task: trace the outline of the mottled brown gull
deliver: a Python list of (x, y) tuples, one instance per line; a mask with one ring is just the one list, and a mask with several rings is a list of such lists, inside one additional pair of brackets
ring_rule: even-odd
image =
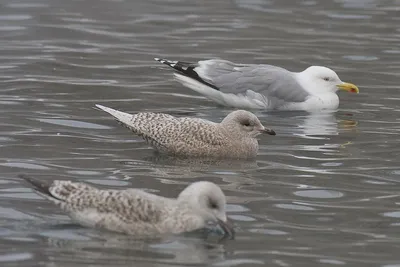
[(45, 181), (32, 178), (25, 175), (20, 175), (35, 191), (58, 206), (77, 222), (83, 226), (103, 229), (138, 236), (149, 236), (154, 237), (167, 234), (175, 234), (202, 229), (216, 229), (216, 233), (222, 231), (225, 236), (233, 237), (234, 233), (232, 224), (228, 221), (225, 210), (226, 202), (225, 196), (220, 187), (211, 182), (203, 181), (193, 183), (184, 189), (176, 199), (163, 197), (148, 193), (138, 189), (112, 190), (102, 190), (84, 183), (61, 180)]
[(108, 113), (136, 134), (142, 137), (158, 151), (167, 154), (177, 156), (204, 157), (223, 158), (253, 158), (257, 155), (258, 149), (258, 142), (256, 138), (259, 134), (264, 133), (275, 135), (274, 131), (264, 127), (253, 113), (243, 110), (233, 111), (224, 118), (221, 123), (216, 123), (202, 119), (186, 117), (178, 118), (167, 114), (146, 112), (133, 115), (100, 105), (95, 106)]
[(156, 58), (154, 59), (171, 67), (176, 71), (175, 76), (177, 80), (187, 87), (222, 105), (241, 108), (276, 110), (307, 110), (338, 109), (339, 99), (336, 92), (342, 90), (357, 94), (360, 90), (354, 84), (343, 82), (333, 70), (322, 66), (312, 66), (301, 72), (292, 72), (277, 66), (262, 64), (237, 64), (226, 60), (216, 59), (205, 60), (192, 63)]

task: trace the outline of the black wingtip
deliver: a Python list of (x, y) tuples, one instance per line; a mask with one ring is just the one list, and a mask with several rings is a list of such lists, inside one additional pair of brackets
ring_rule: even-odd
[(161, 58), (155, 57), (154, 60), (164, 64), (167, 64), (168, 65), (169, 60)]
[(47, 195), (52, 196), (49, 190), (50, 186), (50, 184), (48, 181), (44, 182), (40, 180), (30, 177), (24, 174), (21, 174), (17, 176), (22, 179), (28, 183), (33, 189), (43, 194)]
[[(180, 63), (179, 61), (172, 61), (164, 58), (160, 58), (156, 57), (153, 59), (172, 68), (176, 69), (176, 65)], [(178, 68), (177, 70), (179, 70)]]
[(154, 58), (155, 60), (172, 68), (182, 75), (188, 77), (206, 85), (207, 86), (219, 91), (220, 90), (218, 87), (211, 83), (206, 81), (201, 77), (198, 74), (195, 70), (195, 69), (198, 65), (198, 63), (194, 63), (179, 61), (171, 61), (166, 59), (160, 58)]

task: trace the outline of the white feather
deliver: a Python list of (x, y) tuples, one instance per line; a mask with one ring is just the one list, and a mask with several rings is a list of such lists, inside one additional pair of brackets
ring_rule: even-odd
[(110, 108), (97, 104), (95, 106), (100, 109), (108, 113), (119, 121), (127, 125), (130, 125), (133, 117), (133, 115), (123, 112)]
[(240, 94), (236, 95), (231, 93), (227, 94), (215, 89), (189, 77), (176, 73), (174, 73), (176, 79), (185, 86), (197, 92), (222, 105), (229, 106), (233, 106), (239, 108), (260, 109), (268, 107), (268, 102), (264, 95), (248, 90), (245, 95)]

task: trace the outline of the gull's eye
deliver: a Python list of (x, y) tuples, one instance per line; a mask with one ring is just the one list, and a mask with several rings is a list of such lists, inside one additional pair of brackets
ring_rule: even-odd
[(209, 201), (209, 207), (212, 209), (217, 209), (218, 207), (217, 203), (213, 202), (214, 201)]
[(251, 126), (251, 122), (248, 120), (246, 121), (245, 121), (241, 124), (245, 126), (247, 126), (245, 127)]
[(325, 77), (323, 78), (325, 81), (329, 81), (330, 80), (329, 77)]

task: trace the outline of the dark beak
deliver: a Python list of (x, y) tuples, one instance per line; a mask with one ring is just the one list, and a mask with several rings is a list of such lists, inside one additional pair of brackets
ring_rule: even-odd
[(276, 135), (275, 131), (269, 128), (264, 128), (259, 131), (262, 133), (263, 133), (271, 135)]
[(233, 224), (228, 220), (225, 222), (219, 219), (218, 220), (218, 225), (223, 229), (224, 233), (224, 237), (227, 238), (234, 239), (235, 235), (235, 230), (234, 232)]

